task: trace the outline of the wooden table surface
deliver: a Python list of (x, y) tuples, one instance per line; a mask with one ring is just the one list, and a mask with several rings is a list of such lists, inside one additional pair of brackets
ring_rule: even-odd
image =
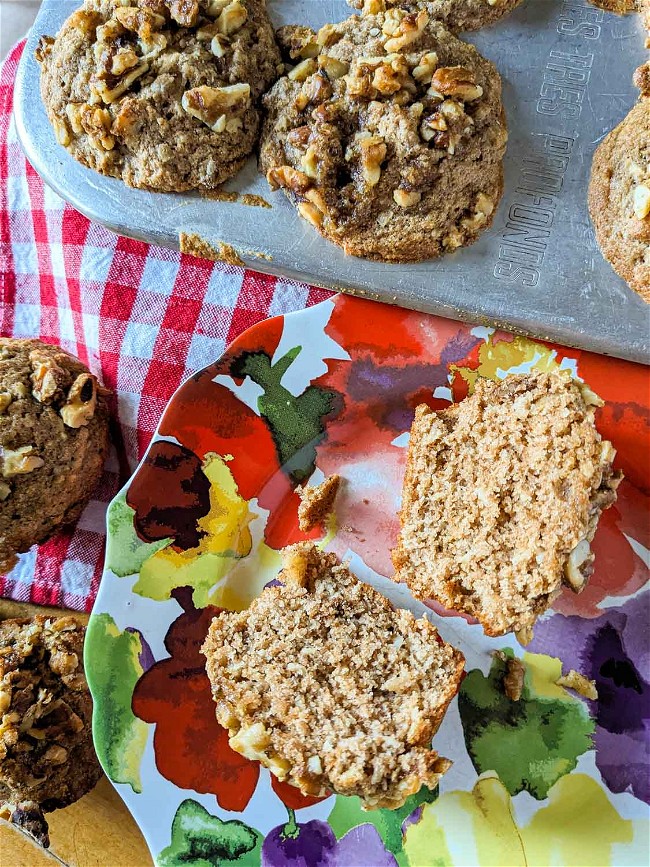
[[(50, 830), (50, 849), (44, 851), (31, 837), (0, 818), (0, 867), (52, 867), (63, 864), (72, 867), (152, 867), (153, 863), (141, 833), (119, 796), (107, 778), (103, 777), (93, 791), (69, 807), (46, 814)], [(28, 617), (38, 613), (62, 614), (62, 609), (49, 609), (0, 599), (0, 619), (11, 617)], [(88, 617), (70, 612), (86, 621)]]

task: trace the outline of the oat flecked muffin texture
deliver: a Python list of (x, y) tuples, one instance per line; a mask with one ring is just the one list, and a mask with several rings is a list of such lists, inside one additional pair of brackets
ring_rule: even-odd
[(101, 769), (94, 752), (91, 729), (92, 704), (83, 669), (83, 646), (85, 629), (73, 616), (51, 617), (37, 616), (31, 619), (13, 619), (0, 622), (0, 802), (3, 812), (12, 822), (33, 834), (42, 845), (48, 846), (47, 825), (42, 813), (69, 805), (92, 789), (101, 776)]
[(278, 74), (279, 56), (263, 0), (134, 0), (130, 6), (119, 0), (89, 0), (68, 18), (56, 38), (43, 37), (36, 55), (42, 66), (41, 85), (42, 97), (59, 142), (80, 162), (102, 173), (123, 179), (128, 185), (158, 191), (180, 191), (198, 188), (212, 189), (237, 172), (252, 151), (256, 141), (259, 122), (257, 100)]
[(299, 528), (303, 531), (307, 532), (324, 523), (333, 510), (334, 504), (339, 488), (341, 480), (340, 475), (334, 474), (325, 478), (319, 485), (299, 487), (298, 492), (301, 500), (298, 510)]
[(643, 97), (619, 125), (605, 137), (594, 154), (588, 195), (589, 209), (597, 240), (603, 254), (615, 270), (646, 302), (650, 302), (650, 102)]
[(507, 137), (499, 76), (495, 68), (471, 46), (460, 41), (422, 9), (415, 13), (395, 8), (379, 15), (354, 16), (338, 24), (327, 24), (316, 33), (306, 27), (284, 27), (277, 33), (285, 59), (294, 66), (264, 97), (265, 116), (259, 161), (272, 189), (282, 188), (305, 220), (350, 255), (396, 262), (418, 261), (433, 258), (473, 242), (492, 221), (503, 187), (502, 161)]
[(108, 412), (103, 393), (95, 378), (82, 363), (57, 347), (36, 340), (0, 338), (0, 575), (15, 565), (16, 555), (45, 540), (60, 527), (75, 521), (88, 501), (100, 477), (108, 445)]
[(464, 663), (462, 654), (441, 640), (435, 627), (425, 618), (417, 619), (408, 611), (394, 609), (379, 592), (357, 580), (333, 554), (324, 553), (307, 542), (285, 549), (279, 586), (267, 587), (244, 613), (223, 612), (213, 620), (204, 648), (218, 721), (229, 730), (231, 747), (248, 758), (259, 760), (279, 778), (299, 787), (304, 794), (323, 795), (328, 791), (359, 796), (367, 808), (397, 808), (423, 785), (434, 788), (450, 763), (431, 749), (431, 740), (457, 690)]
[(603, 403), (590, 390), (560, 373), (510, 376), (498, 383), (479, 378), (473, 395), (445, 410), (434, 412), (425, 405), (418, 406), (411, 432), (400, 516), (401, 530), (393, 557), (396, 581), (405, 582), (417, 598), (439, 600), (445, 607), (477, 617), (489, 636), (519, 631), (524, 642), (538, 616), (550, 605), (565, 584), (578, 593), (591, 575), (593, 558), (589, 545), (601, 512), (615, 501), (620, 475), (611, 468), (615, 452), (610, 442), (602, 440), (594, 424), (595, 406)]
[(388, 8), (395, 6), (412, 10), (426, 9), (431, 17), (441, 21), (452, 31), (473, 31), (493, 24), (513, 11), (523, 0), (409, 0), (361, 0), (348, 0), (349, 5), (365, 14), (375, 14)]

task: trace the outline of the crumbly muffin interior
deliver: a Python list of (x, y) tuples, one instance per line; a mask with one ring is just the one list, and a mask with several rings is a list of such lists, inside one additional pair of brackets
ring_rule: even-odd
[(434, 788), (449, 763), (430, 748), (431, 739), (457, 689), (463, 665), (462, 654), (443, 642), (429, 620), (415, 618), (409, 611), (395, 610), (379, 592), (357, 580), (333, 554), (324, 554), (307, 542), (286, 549), (280, 585), (266, 588), (244, 613), (221, 613), (212, 623), (204, 648), (219, 722), (229, 730), (231, 747), (249, 758), (258, 759), (281, 779), (285, 779), (310, 794), (323, 794), (328, 790), (361, 797), (368, 807), (396, 807), (423, 785)]
[(498, 383), (479, 378), (474, 395), (446, 410), (436, 413), (424, 405), (418, 407), (411, 433), (400, 518), (401, 532), (393, 556), (397, 580), (406, 582), (416, 597), (437, 599), (448, 607), (476, 617), (490, 636), (530, 628), (539, 614), (554, 600), (565, 582), (579, 592), (592, 570), (593, 555), (589, 547), (600, 513), (615, 501), (619, 475), (611, 469), (615, 452), (610, 442), (602, 440), (594, 424), (595, 403), (602, 403), (593, 393), (561, 374), (511, 376)]

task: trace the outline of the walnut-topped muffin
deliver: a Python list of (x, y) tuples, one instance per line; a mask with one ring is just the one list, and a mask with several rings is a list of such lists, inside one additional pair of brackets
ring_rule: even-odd
[(41, 87), (43, 100), (59, 141), (80, 162), (105, 174), (118, 177), (131, 186), (161, 191), (180, 191), (198, 188), (213, 189), (235, 173), (243, 164), (255, 145), (258, 129), (257, 99), (278, 74), (279, 57), (264, 0), (132, 0), (131, 5), (120, 0), (89, 0), (70, 16), (55, 39), (43, 37), (36, 56), (42, 65)]
[(101, 769), (94, 752), (91, 727), (92, 704), (83, 668), (83, 648), (85, 629), (73, 616), (47, 617), (38, 615), (32, 619), (13, 619), (0, 622), (0, 806), (4, 815), (29, 832), (44, 846), (48, 845), (47, 823), (42, 813), (70, 805), (93, 788), (101, 776)]
[(432, 258), (473, 242), (493, 220), (503, 187), (502, 161), (507, 137), (499, 74), (473, 47), (458, 40), (423, 9), (413, 12), (392, 8), (378, 15), (354, 16), (339, 24), (326, 24), (317, 33), (305, 27), (282, 28), (278, 34), (287, 62), (295, 65), (264, 97), (266, 113), (262, 136), (260, 164), (272, 188), (282, 188), (306, 220), (348, 254), (400, 263)]
[(57, 347), (36, 340), (0, 338), (0, 573), (10, 570), (16, 563), (16, 555), (45, 540), (60, 527), (76, 520), (88, 501), (100, 477), (108, 445), (108, 411), (103, 391), (97, 380), (81, 362)]

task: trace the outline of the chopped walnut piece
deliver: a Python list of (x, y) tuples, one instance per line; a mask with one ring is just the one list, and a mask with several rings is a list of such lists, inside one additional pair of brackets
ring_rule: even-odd
[(64, 390), (69, 385), (69, 376), (66, 370), (58, 365), (51, 355), (42, 353), (34, 349), (29, 356), (32, 367), (30, 378), (32, 383), (32, 396), (42, 404), (50, 404), (55, 401), (63, 398)]
[(393, 191), (393, 196), (394, 200), (402, 209), (407, 209), (417, 204), (421, 199), (421, 193), (416, 191), (407, 191), (399, 188)]
[(169, 9), (172, 19), (182, 26), (187, 27), (192, 27), (196, 24), (199, 13), (199, 4), (198, 0), (166, 0), (166, 4)]
[(311, 185), (311, 181), (305, 173), (297, 170), (290, 166), (282, 166), (280, 167), (271, 169), (267, 174), (267, 180), (272, 190), (276, 190), (280, 187), (289, 189), (298, 194), (303, 194)]
[(8, 407), (13, 401), (13, 396), (10, 392), (2, 390), (4, 391), (0, 391), (0, 414), (3, 414)]
[(77, 376), (68, 393), (66, 403), (61, 407), (60, 414), (66, 426), (76, 429), (86, 425), (93, 417), (95, 412), (97, 399), (97, 390), (95, 377), (90, 374), (84, 373)]
[(164, 16), (160, 15), (145, 7), (139, 8), (135, 6), (123, 6), (115, 8), (114, 16), (126, 30), (133, 31), (143, 40), (148, 41), (153, 37), (154, 33), (164, 27), (166, 22)]
[(439, 67), (434, 73), (431, 80), (431, 89), (436, 94), (455, 97), (464, 102), (474, 101), (482, 96), (483, 92), (482, 87), (476, 83), (473, 72), (461, 66), (451, 66), (449, 67)]
[(579, 593), (584, 587), (586, 583), (593, 571), (593, 563), (595, 556), (591, 550), (588, 538), (583, 538), (570, 553), (564, 568), (564, 583), (568, 585), (575, 593)]
[(82, 8), (74, 11), (68, 20), (69, 25), (78, 30), (85, 35), (92, 34), (96, 27), (98, 19), (97, 13), (92, 11), (88, 11)]
[(215, 34), (212, 38), (210, 48), (211, 52), (214, 56), (219, 58), (225, 55), (228, 43), (225, 37), (219, 34)]
[(376, 99), (381, 95), (388, 96), (395, 94), (403, 89), (414, 91), (415, 85), (410, 75), (410, 70), (405, 58), (401, 55), (393, 53), (383, 57), (364, 57), (356, 59), (352, 64), (349, 72), (345, 77), (349, 97), (371, 100)]
[(318, 189), (311, 188), (304, 193), (304, 198), (311, 203), (324, 215), (327, 211), (327, 206), (324, 198), (322, 194)]
[(322, 48), (330, 47), (330, 46), (341, 40), (341, 35), (335, 24), (324, 24), (319, 30), (316, 37), (317, 44)]
[(313, 58), (317, 56), (319, 52), (319, 46), (315, 32), (311, 28), (304, 26), (290, 26), (280, 28), (277, 32), (278, 41), (283, 50), (292, 60)]
[(417, 65), (413, 68), (412, 73), (413, 78), (421, 84), (430, 83), (434, 72), (437, 67), (438, 61), (438, 56), (436, 51), (424, 53), (420, 59)]
[(308, 486), (297, 489), (301, 500), (298, 510), (299, 529), (304, 532), (308, 532), (323, 523), (331, 512), (340, 484), (340, 475), (334, 474), (325, 479), (322, 483), (316, 486)]
[[(438, 133), (447, 130), (447, 123), (443, 115), (440, 112), (436, 112), (424, 118), (420, 126), (420, 134), (424, 141), (431, 141), (435, 139)], [(441, 139), (436, 139), (435, 144), (439, 143)], [(448, 139), (444, 146), (448, 145)]]
[(300, 62), (299, 64), (289, 71), (288, 78), (293, 81), (303, 82), (311, 75), (315, 73), (318, 69), (317, 61), (313, 58), (309, 58)]
[[(417, 13), (405, 13), (401, 10), (389, 10), (392, 12), (401, 12), (399, 24), (396, 29), (392, 31), (391, 37), (386, 41), (384, 46), (386, 51), (390, 53), (400, 51), (417, 39), (424, 30), (429, 20), (428, 14), (423, 10)], [(386, 32), (385, 25), (384, 26), (384, 32)]]
[(505, 663), (505, 671), (502, 683), (504, 693), (509, 700), (516, 702), (520, 700), (524, 684), (525, 670), (525, 665), (519, 658), (510, 656), (498, 650), (495, 655)]
[(332, 96), (333, 92), (332, 86), (327, 76), (320, 72), (309, 77), (303, 86), (303, 91), (307, 96), (311, 104), (318, 104), (326, 101)]
[(379, 181), (381, 174), (381, 164), (386, 157), (387, 151), (387, 147), (384, 140), (381, 136), (373, 135), (368, 132), (361, 132), (356, 135), (354, 139), (354, 146), (360, 151), (360, 159), (363, 178), (368, 186), (375, 186)]
[(238, 31), (244, 24), (248, 17), (247, 9), (237, 0), (233, 0), (221, 13), (218, 19), (218, 28), (223, 35), (228, 36)]
[[(11, 487), (6, 483), (0, 481), (0, 501), (5, 501), (11, 494)], [(2, 713), (1, 707), (0, 709), (0, 713)]]
[(105, 80), (97, 79), (93, 82), (93, 87), (101, 99), (106, 104), (111, 104), (127, 91), (136, 80), (148, 71), (150, 65), (145, 61), (130, 71), (114, 86), (110, 88)]
[(310, 135), (310, 127), (305, 125), (292, 129), (287, 135), (287, 141), (291, 146), (302, 149), (307, 145)]
[(206, 13), (209, 17), (213, 18), (217, 18), (223, 9), (229, 4), (230, 0), (207, 0)]
[(308, 147), (301, 160), (302, 169), (309, 178), (316, 179), (318, 175), (318, 166), (319, 160), (317, 148), (312, 145)]
[(324, 216), (323, 212), (310, 202), (302, 202), (298, 204), (297, 209), (301, 216), (317, 228), (321, 226), (323, 221)]
[(327, 55), (319, 55), (317, 59), (319, 69), (323, 70), (330, 80), (336, 80), (347, 74), (349, 70), (349, 64)]
[(108, 109), (104, 109), (86, 104), (82, 104), (73, 112), (71, 112), (69, 116), (75, 115), (75, 124), (79, 124), (82, 130), (90, 136), (94, 145), (105, 150), (112, 150), (115, 144), (115, 138), (111, 135), (112, 123), (112, 118)]
[(31, 445), (26, 445), (13, 450), (0, 447), (0, 459), (1, 473), (5, 478), (9, 478), (19, 475), (30, 473), (44, 465), (44, 460), (37, 455), (35, 448)]
[(640, 184), (635, 187), (633, 194), (633, 208), (635, 217), (640, 220), (643, 220), (650, 215), (650, 186), (645, 184)]
[(69, 145), (72, 140), (70, 134), (67, 124), (60, 117), (55, 117), (53, 121), (53, 126), (58, 143), (65, 147), (65, 146)]
[(565, 675), (563, 675), (555, 681), (556, 685), (572, 690), (584, 697), (594, 701), (598, 699), (598, 694), (595, 681), (587, 678), (583, 675), (572, 669)]
[(230, 122), (238, 119), (238, 114), (246, 110), (250, 104), (250, 86), (247, 82), (223, 87), (216, 87), (202, 86), (186, 91), (183, 95), (181, 104), (184, 110), (189, 114), (204, 123), (214, 131), (220, 133), (231, 130)]
[(54, 38), (46, 35), (40, 37), (35, 53), (35, 59), (41, 64), (51, 52), (54, 42)]

